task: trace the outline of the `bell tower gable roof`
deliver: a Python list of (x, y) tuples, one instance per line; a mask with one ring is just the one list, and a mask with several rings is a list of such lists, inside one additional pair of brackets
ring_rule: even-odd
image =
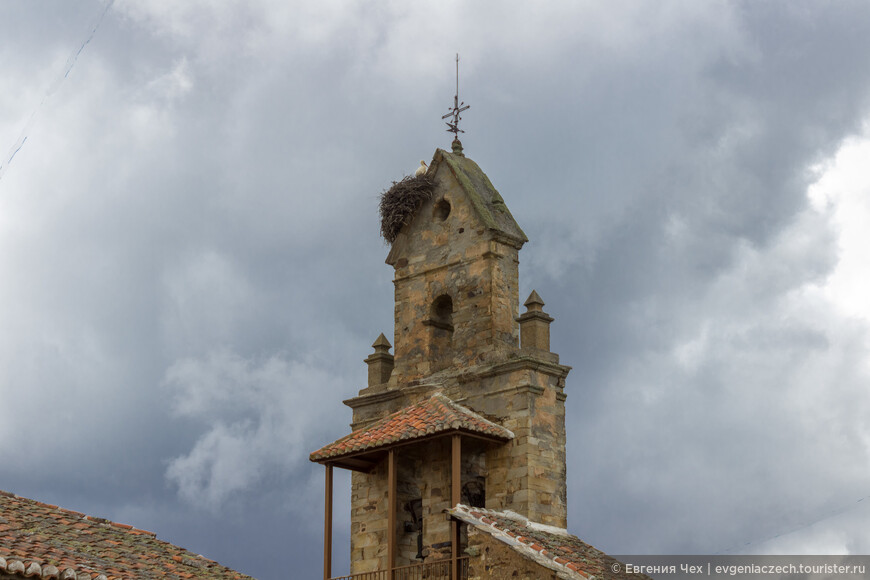
[(433, 197), (433, 201), (423, 203), (417, 210), (415, 215), (400, 231), (386, 260), (387, 264), (394, 265), (405, 254), (408, 233), (413, 227), (413, 223), (421, 217), (423, 208), (437, 200), (439, 190), (457, 189), (463, 193), (477, 218), (487, 234), (519, 249), (529, 240), (512, 215), (501, 196), (487, 176), (475, 162), (461, 153), (452, 153), (437, 148), (427, 174), (436, 178), (436, 193)]

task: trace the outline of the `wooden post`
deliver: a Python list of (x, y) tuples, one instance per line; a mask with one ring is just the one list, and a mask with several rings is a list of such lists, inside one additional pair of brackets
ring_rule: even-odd
[(390, 449), (388, 453), (388, 515), (387, 538), (387, 564), (390, 571), (388, 578), (392, 579), (396, 556), (396, 514), (397, 492), (397, 482), (396, 453), (394, 449)]
[[(458, 433), (453, 435), (452, 440), (451, 465), (451, 509), (461, 502), (460, 490), (461, 484), (461, 437)], [(460, 545), (459, 528), (459, 521), (452, 517), (451, 522), (451, 578), (454, 580), (459, 580), (459, 549)]]
[(324, 580), (329, 580), (331, 576), (332, 550), (332, 522), (333, 478), (333, 466), (327, 463), (325, 466), (326, 471), (325, 478), (325, 513), (324, 536)]

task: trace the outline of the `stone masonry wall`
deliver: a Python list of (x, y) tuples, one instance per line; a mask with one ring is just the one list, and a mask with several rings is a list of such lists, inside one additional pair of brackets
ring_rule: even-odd
[[(398, 547), (396, 565), (401, 566), (417, 562), (417, 531), (405, 531), (405, 524), (412, 522), (412, 516), (406, 508), (407, 503), (416, 498), (422, 499), (423, 535), (424, 555), (437, 559), (445, 553), (449, 554), (450, 528), (449, 520), (444, 511), (450, 507), (451, 460), (449, 436), (432, 440), (417, 446), (400, 447), (397, 451), (397, 520), (396, 535)], [(388, 486), (387, 473), (387, 462), (383, 460), (371, 474), (354, 472), (352, 476), (351, 509), (351, 574), (375, 571), (386, 566)]]
[[(435, 176), (439, 184), (435, 197), (422, 205), (415, 218), (394, 244), (394, 250), (400, 255), (395, 264), (395, 333), (394, 338), (396, 361), (395, 375), (400, 382), (407, 382), (449, 366), (474, 364), (485, 359), (488, 353), (505, 347), (515, 348), (518, 343), (517, 315), (518, 269), (517, 248), (489, 237), (460, 186), (449, 178), (447, 166), (442, 164)], [(449, 353), (443, 347), (443, 331), (432, 325), (432, 306), (437, 297), (446, 295), (451, 298), (453, 307), (451, 339)], [(443, 220), (435, 216), (446, 201), (451, 211)]]
[(526, 357), (491, 366), (488, 375), (477, 380), (471, 380), (447, 389), (447, 396), (511, 430), (516, 437), (506, 445), (490, 447), (486, 455), (486, 508), (498, 510), (510, 509), (534, 521), (559, 527), (567, 527), (567, 506), (564, 386), (568, 368)]
[(502, 580), (508, 578), (515, 580), (558, 580), (555, 572), (527, 558), (522, 556), (505, 544), (486, 533), (478, 531), (472, 526), (468, 526), (467, 543), (468, 547), (467, 551), (477, 555), (469, 558), (469, 569), (468, 580)]
[[(443, 382), (431, 389), (443, 390), (447, 396), (511, 430), (516, 438), (504, 445), (482, 445), (466, 438), (463, 442), (463, 485), (482, 476), (485, 482), (486, 508), (497, 510), (510, 509), (534, 521), (559, 527), (567, 527), (565, 414), (564, 385), (569, 368), (532, 356), (508, 358), (503, 362), (466, 369), (464, 374), (444, 375)], [(412, 563), (416, 554), (416, 532), (405, 532), (405, 522), (411, 519), (404, 506), (412, 497), (414, 490), (419, 490), (422, 503), (425, 554), (434, 556), (449, 539), (449, 524), (442, 511), (450, 506), (450, 437), (398, 449), (398, 498), (397, 538), (400, 544), (398, 563)], [(354, 573), (375, 570), (386, 563), (387, 476), (385, 460), (372, 474), (354, 473), (352, 478), (351, 553)], [(410, 389), (405, 397), (389, 401), (389, 409), (398, 408), (430, 395), (430, 389)]]
[(351, 478), (351, 537), (350, 570), (352, 574), (376, 571), (386, 563), (387, 539), (386, 531), (387, 525), (387, 466), (383, 461), (372, 473), (353, 472)]

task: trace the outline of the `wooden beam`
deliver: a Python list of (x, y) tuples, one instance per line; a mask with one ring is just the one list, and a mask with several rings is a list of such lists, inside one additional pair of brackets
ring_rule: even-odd
[(332, 511), (333, 489), (333, 466), (330, 464), (325, 464), (326, 471), (325, 478), (325, 513), (324, 536), (324, 580), (329, 580), (331, 576), (332, 550)]
[(365, 458), (358, 458), (353, 457), (349, 458), (342, 458), (334, 461), (333, 464), (337, 467), (343, 468), (348, 470), (357, 471), (365, 473), (371, 473), (378, 464), (379, 462), (374, 460), (370, 460)]
[(452, 436), (451, 471), (451, 509), (461, 501), (461, 435), (456, 433)]
[[(451, 462), (451, 509), (461, 502), (461, 434), (455, 433), (452, 437)], [(451, 578), (457, 580), (460, 578), (459, 571), (459, 549), (460, 545), (459, 528), (459, 521), (455, 518), (451, 518)]]
[(389, 578), (393, 578), (392, 570), (395, 566), (396, 556), (396, 524), (397, 484), (396, 451), (390, 448), (388, 455), (388, 515), (387, 538), (387, 565), (390, 572)]

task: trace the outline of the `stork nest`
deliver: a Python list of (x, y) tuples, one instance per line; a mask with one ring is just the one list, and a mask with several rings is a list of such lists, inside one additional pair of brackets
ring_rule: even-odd
[(432, 198), (435, 184), (434, 179), (426, 174), (417, 177), (407, 176), (398, 181), (394, 181), (392, 186), (381, 194), (379, 208), (381, 220), (381, 235), (390, 245), (394, 242), (400, 230), (411, 221), (415, 213), (423, 202)]

